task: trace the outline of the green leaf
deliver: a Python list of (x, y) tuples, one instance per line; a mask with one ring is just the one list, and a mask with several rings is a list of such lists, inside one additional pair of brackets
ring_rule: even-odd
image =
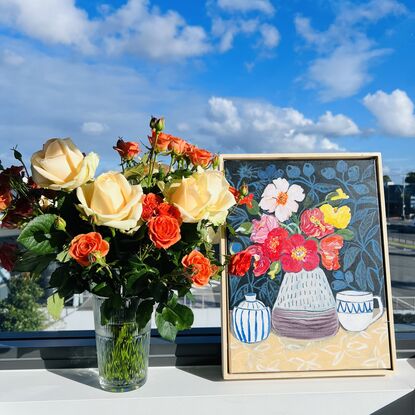
[(190, 308), (179, 303), (177, 303), (173, 306), (174, 305), (169, 301), (168, 305), (163, 308), (162, 314), (164, 319), (174, 324), (178, 330), (183, 330), (191, 328), (194, 320), (194, 316), (192, 311)]
[(260, 210), (259, 207), (258, 202), (254, 200), (252, 200), (252, 208), (251, 208), (247, 206), (247, 210), (249, 214), (254, 216), (259, 215)]
[(154, 301), (152, 300), (148, 300), (148, 299), (140, 302), (137, 309), (136, 316), (136, 321), (140, 329), (144, 328), (149, 320), (150, 320), (154, 307)]
[(112, 295), (113, 295), (113, 290), (108, 286), (106, 282), (101, 282), (92, 288), (92, 293), (103, 297), (108, 297)]
[(275, 279), (276, 275), (281, 271), (281, 265), (280, 261), (276, 261), (271, 264), (268, 274), (269, 275), (271, 279)]
[(253, 226), (252, 222), (243, 222), (235, 231), (246, 235), (250, 235), (252, 232)]
[(165, 339), (173, 342), (175, 339), (178, 331), (175, 325), (172, 323), (166, 320), (162, 314), (163, 313), (156, 312), (155, 318), (156, 326), (160, 335)]
[(354, 239), (354, 235), (353, 231), (352, 231), (348, 229), (337, 229), (335, 233), (343, 237), (344, 240), (349, 241)]
[(61, 296), (57, 293), (54, 294), (48, 297), (47, 302), (47, 309), (49, 313), (52, 317), (53, 319), (58, 320), (60, 319), (61, 313), (64, 307), (64, 298), (60, 297)]
[(37, 276), (41, 274), (55, 258), (55, 254), (49, 255), (51, 254), (45, 255), (39, 255), (29, 251), (27, 251), (21, 256), (15, 264), (13, 270), (17, 272), (30, 272), (32, 275)]
[(307, 195), (304, 201), (303, 202), (303, 208), (306, 209), (312, 206), (313, 204), (313, 198), (308, 195)]
[(68, 262), (71, 258), (70, 254), (69, 253), (69, 249), (66, 249), (62, 251), (56, 256), (57, 261), (61, 262), (62, 263)]
[(44, 214), (33, 219), (28, 223), (19, 235), (18, 240), (24, 247), (33, 252), (39, 254), (44, 254), (55, 253), (57, 250), (57, 242), (53, 234), (57, 235), (57, 233), (54, 227), (54, 223), (58, 216), (51, 214)]

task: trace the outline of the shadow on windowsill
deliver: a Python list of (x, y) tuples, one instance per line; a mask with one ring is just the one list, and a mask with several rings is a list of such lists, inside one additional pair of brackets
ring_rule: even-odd
[(46, 369), (50, 372), (57, 375), (80, 383), (97, 389), (102, 390), (99, 383), (98, 374), (98, 370), (91, 368), (87, 368), (83, 369), (77, 369), (76, 371), (71, 369)]
[(224, 381), (222, 375), (221, 366), (177, 366), (177, 370), (178, 369), (193, 375), (207, 380), (213, 382), (220, 382)]

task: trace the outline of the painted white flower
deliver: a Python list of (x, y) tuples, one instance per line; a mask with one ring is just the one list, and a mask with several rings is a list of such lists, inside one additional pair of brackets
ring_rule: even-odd
[(296, 184), (290, 186), (288, 181), (282, 178), (278, 178), (271, 183), (267, 185), (263, 193), (259, 206), (264, 210), (275, 214), (276, 218), (281, 222), (288, 220), (293, 213), (298, 211), (299, 206), (297, 202), (302, 202), (306, 196), (302, 187)]

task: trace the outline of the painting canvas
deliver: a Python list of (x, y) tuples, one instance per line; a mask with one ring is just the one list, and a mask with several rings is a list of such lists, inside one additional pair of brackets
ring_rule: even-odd
[(222, 165), (237, 203), (228, 217), (228, 225), (223, 234), (221, 249), (223, 257), (228, 258), (229, 264), (224, 272), (222, 287), (222, 338), (223, 374), (226, 379), (249, 378), (359, 375), (381, 375), (393, 370), (395, 353), (383, 194), (380, 154), (320, 154), (316, 155), (223, 155)]

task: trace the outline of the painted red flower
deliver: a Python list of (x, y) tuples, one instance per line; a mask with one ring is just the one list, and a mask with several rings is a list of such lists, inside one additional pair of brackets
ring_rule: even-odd
[(283, 247), (285, 242), (289, 235), (287, 231), (283, 228), (275, 228), (270, 231), (264, 243), (264, 249), (266, 254), (271, 261), (277, 261), (280, 259), (281, 251)]
[(281, 251), (281, 261), (282, 269), (286, 272), (299, 272), (303, 269), (307, 271), (315, 269), (319, 264), (318, 248), (316, 240), (306, 240), (301, 234), (296, 234), (284, 241), (283, 247)]
[(237, 204), (240, 205), (247, 205), (251, 210), (253, 206), (252, 202), (254, 196), (252, 193), (245, 196), (238, 190), (230, 185), (229, 190), (233, 195)]
[(248, 247), (246, 250), (252, 255), (254, 260), (253, 265), (253, 274), (257, 277), (265, 274), (269, 269), (271, 262), (267, 256), (262, 245), (256, 244)]
[(338, 235), (331, 235), (321, 240), (320, 245), (320, 252), (323, 266), (328, 270), (337, 270), (340, 268), (339, 257), (339, 251), (343, 246), (343, 238)]
[(318, 207), (313, 209), (309, 209), (304, 211), (301, 216), (300, 227), (305, 234), (310, 237), (314, 237), (320, 239), (334, 232), (334, 227), (324, 221), (324, 215)]
[(249, 270), (251, 263), (252, 258), (252, 254), (246, 250), (245, 250), (233, 255), (230, 260), (228, 268), (230, 274), (237, 276), (244, 276)]

